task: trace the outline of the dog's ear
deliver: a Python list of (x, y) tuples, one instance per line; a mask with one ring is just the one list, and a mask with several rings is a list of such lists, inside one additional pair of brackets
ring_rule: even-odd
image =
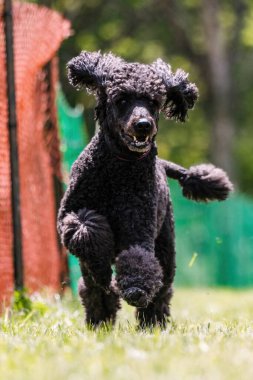
[(77, 56), (70, 60), (67, 65), (68, 73), (68, 78), (71, 84), (78, 89), (82, 89), (84, 86), (88, 90), (93, 92), (103, 87), (109, 74), (110, 70), (124, 61), (110, 53), (106, 54), (102, 54), (99, 52), (89, 52), (83, 51)]
[(73, 58), (69, 61), (67, 65), (69, 82), (78, 89), (85, 87), (89, 90), (94, 91), (102, 85), (103, 76), (100, 70), (98, 69), (99, 65), (99, 61), (101, 60), (102, 56), (100, 52), (87, 52), (83, 51), (78, 56)]
[(178, 120), (184, 122), (187, 116), (188, 110), (193, 108), (196, 101), (198, 97), (198, 89), (194, 83), (189, 82), (187, 73), (180, 69), (177, 70), (175, 74), (172, 71), (170, 66), (160, 59), (159, 59), (151, 65), (156, 69), (158, 75), (163, 79), (164, 84), (166, 88), (166, 100), (162, 109), (162, 110), (167, 118)]

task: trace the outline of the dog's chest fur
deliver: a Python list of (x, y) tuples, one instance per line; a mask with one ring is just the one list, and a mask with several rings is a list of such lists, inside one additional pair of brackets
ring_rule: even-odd
[[(165, 217), (168, 200), (168, 189), (166, 176), (165, 172), (156, 155), (156, 149), (146, 157), (140, 160), (130, 161), (122, 160), (112, 154), (108, 154), (108, 150), (94, 138), (91, 144), (83, 153), (83, 158), (86, 163), (86, 168), (81, 185), (84, 202), (84, 207), (95, 210), (106, 217), (113, 231), (116, 243), (120, 249), (124, 246), (139, 239), (148, 241), (150, 243), (155, 240), (160, 230)], [(99, 145), (99, 154), (96, 146)]]

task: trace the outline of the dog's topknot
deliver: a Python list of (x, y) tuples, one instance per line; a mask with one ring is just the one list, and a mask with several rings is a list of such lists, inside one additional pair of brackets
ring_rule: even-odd
[(156, 99), (160, 102), (162, 102), (166, 95), (166, 88), (161, 77), (157, 73), (155, 69), (150, 65), (141, 64), (137, 63), (128, 63), (124, 62), (121, 66), (116, 68), (112, 70), (111, 75), (106, 84), (106, 91), (109, 98), (113, 100), (117, 98), (121, 93), (133, 93), (149, 97), (153, 99)]

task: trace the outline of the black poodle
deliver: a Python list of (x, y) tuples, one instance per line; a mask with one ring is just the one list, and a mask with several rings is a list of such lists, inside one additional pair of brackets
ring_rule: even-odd
[[(182, 69), (173, 73), (170, 66), (160, 59), (149, 65), (134, 63), (128, 63), (112, 54), (83, 52), (68, 63), (68, 72), (70, 83), (79, 89), (84, 87), (97, 97), (96, 118), (100, 125), (100, 130), (77, 159), (72, 168), (69, 186), (62, 200), (58, 218), (58, 228), (63, 243), (79, 260), (83, 278), (79, 282), (79, 293), (86, 311), (86, 322), (93, 326), (106, 322), (114, 323), (117, 311), (120, 306), (119, 300), (120, 296), (129, 304), (137, 308), (136, 316), (141, 327), (157, 325), (165, 326), (170, 313), (169, 308), (175, 271), (175, 246), (173, 212), (167, 181), (167, 177), (177, 179), (182, 187), (184, 196), (196, 201), (225, 200), (232, 189), (232, 185), (224, 171), (211, 165), (201, 165), (185, 169), (177, 165), (158, 158), (155, 140), (158, 129), (159, 112), (163, 112), (167, 118), (181, 121), (185, 121), (188, 109), (192, 109), (198, 96), (197, 87), (188, 81), (188, 76)], [(112, 280), (112, 263), (116, 265), (116, 279)]]

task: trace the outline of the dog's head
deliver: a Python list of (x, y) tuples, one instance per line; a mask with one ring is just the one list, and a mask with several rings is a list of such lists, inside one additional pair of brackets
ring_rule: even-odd
[(182, 69), (173, 73), (170, 66), (160, 59), (149, 65), (134, 63), (128, 63), (111, 53), (107, 54), (83, 52), (67, 64), (70, 83), (79, 89), (85, 87), (90, 92), (95, 94), (97, 98), (96, 114), (102, 129), (120, 146), (132, 151), (141, 153), (146, 152), (151, 148), (157, 134), (159, 115), (161, 111), (170, 119), (185, 121), (188, 110), (193, 108), (198, 95), (197, 87), (187, 79), (188, 75)]

